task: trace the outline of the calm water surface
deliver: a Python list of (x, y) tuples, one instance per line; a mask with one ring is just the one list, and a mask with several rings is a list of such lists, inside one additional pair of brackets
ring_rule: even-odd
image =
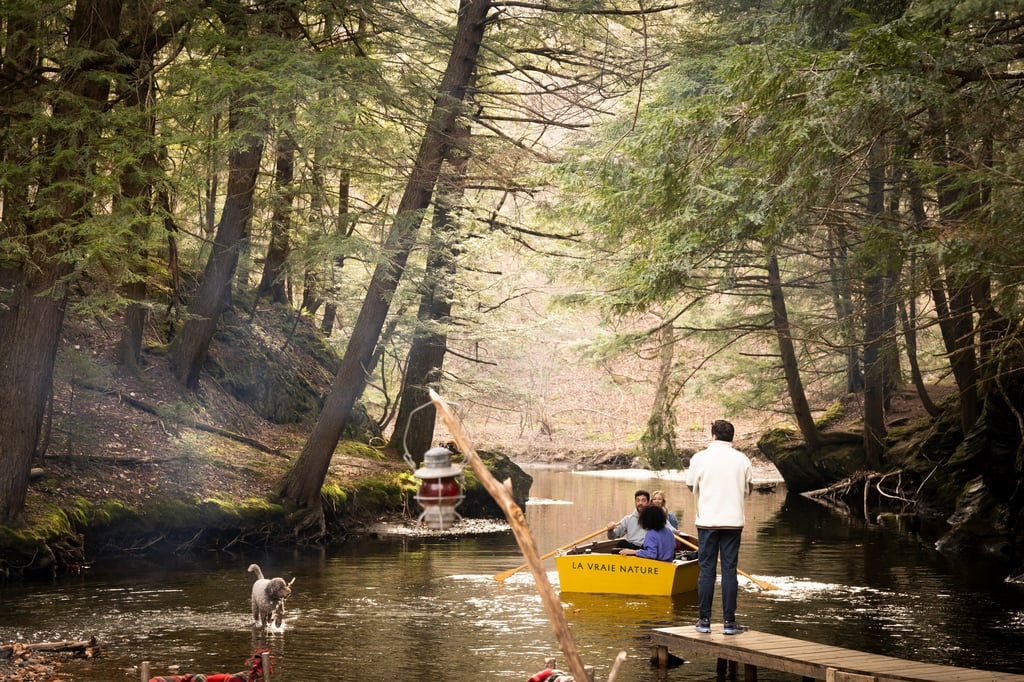
[[(309, 551), (211, 555), (93, 567), (85, 576), (38, 584), (0, 586), (0, 642), (99, 638), (105, 654), (92, 662), (69, 661), (63, 670), (79, 682), (137, 680), (139, 661), (150, 660), (153, 674), (238, 672), (256, 646), (273, 651), (275, 681), (392, 679), (416, 682), (448, 678), (524, 682), (552, 655), (566, 668), (529, 571), (524, 570), (501, 584), (491, 576), (524, 562), (512, 533), (506, 532), (482, 537), (381, 539), (320, 553)], [(904, 658), (1024, 674), (1024, 587), (997, 580), (981, 566), (952, 563), (912, 535), (869, 526), (861, 520), (838, 517), (821, 506), (779, 490), (750, 496), (739, 567), (783, 589), (763, 592), (741, 578), (738, 618), (754, 629)], [(602, 681), (620, 650), (629, 656), (617, 680), (635, 682), (715, 679), (715, 661), (699, 659), (665, 671), (650, 666), (649, 628), (692, 624), (696, 617), (695, 594), (667, 598), (560, 594), (581, 657)], [(644, 472), (590, 474), (528, 468), (535, 479), (526, 513), (538, 547), (544, 553), (592, 532), (630, 511), (634, 488), (663, 489), (684, 530), (693, 532), (692, 502), (679, 475), (651, 478)], [(252, 580), (245, 567), (255, 560), (267, 574), (296, 579), (282, 630), (259, 635), (250, 628), (248, 596)], [(793, 680), (791, 676), (762, 670), (761, 680)], [(553, 560), (546, 561), (550, 582), (558, 589)], [(713, 624), (721, 623), (718, 594)]]

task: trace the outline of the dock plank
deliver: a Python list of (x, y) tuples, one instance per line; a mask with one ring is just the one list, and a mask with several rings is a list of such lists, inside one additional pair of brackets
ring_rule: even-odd
[(928, 663), (875, 654), (756, 631), (747, 631), (740, 635), (726, 636), (719, 631), (708, 634), (697, 633), (692, 626), (653, 629), (651, 633), (652, 644), (658, 649), (658, 660), (664, 660), (664, 653), (681, 651), (696, 656), (704, 656), (747, 666), (745, 680), (756, 679), (756, 668), (761, 667), (829, 682), (1024, 682), (1024, 675)]

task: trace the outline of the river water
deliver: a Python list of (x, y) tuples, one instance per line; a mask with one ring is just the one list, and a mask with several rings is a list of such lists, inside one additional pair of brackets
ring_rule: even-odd
[[(224, 552), (94, 566), (82, 576), (32, 584), (11, 583), (0, 586), (0, 643), (99, 638), (104, 654), (94, 660), (66, 662), (63, 672), (80, 681), (139, 680), (138, 663), (149, 660), (153, 674), (238, 672), (256, 647), (272, 650), (275, 680), (282, 682), (379, 679), (417, 682), (449, 678), (523, 682), (553, 656), (567, 670), (530, 573), (526, 569), (499, 583), (492, 575), (524, 563), (513, 535), (507, 531), (472, 537), (381, 537), (325, 551)], [(980, 563), (951, 562), (912, 534), (870, 525), (862, 519), (839, 516), (820, 505), (787, 493), (782, 486), (749, 497), (739, 568), (780, 588), (764, 592), (741, 578), (738, 619), (753, 629), (903, 658), (1024, 674), (1024, 586), (1000, 581)], [(698, 659), (662, 671), (651, 665), (650, 628), (694, 623), (696, 616), (695, 593), (673, 597), (624, 597), (562, 593), (560, 597), (583, 662), (595, 668), (595, 680), (605, 680), (618, 652), (628, 655), (617, 679), (621, 682), (660, 682), (715, 679), (715, 660)], [(538, 548), (544, 553), (584, 536), (631, 511), (634, 489), (663, 489), (683, 531), (694, 532), (692, 502), (680, 475), (666, 474), (658, 479), (643, 471), (583, 473), (531, 467), (534, 483), (525, 512)], [(255, 560), (266, 574), (295, 579), (283, 628), (260, 634), (250, 627), (248, 596), (253, 577), (245, 569)], [(792, 676), (761, 670), (762, 681), (793, 680)], [(552, 586), (559, 587), (551, 559), (545, 563)], [(721, 623), (718, 593), (713, 624)]]

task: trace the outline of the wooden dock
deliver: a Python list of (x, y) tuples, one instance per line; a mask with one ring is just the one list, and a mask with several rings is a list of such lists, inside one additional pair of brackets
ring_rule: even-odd
[(799, 675), (806, 681), (821, 680), (828, 682), (1024, 682), (1024, 675), (1005, 673), (926, 663), (879, 655), (782, 636), (755, 631), (729, 636), (722, 634), (720, 624), (712, 634), (700, 634), (690, 626), (663, 628), (651, 630), (651, 640), (655, 648), (654, 657), (661, 667), (667, 665), (670, 652), (680, 652), (691, 655), (718, 658), (717, 672), (719, 679), (736, 679), (738, 663), (744, 665), (744, 682), (756, 682), (758, 667)]

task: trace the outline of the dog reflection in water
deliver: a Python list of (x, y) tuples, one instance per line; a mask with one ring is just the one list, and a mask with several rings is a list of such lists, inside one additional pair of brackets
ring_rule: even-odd
[(265, 578), (259, 566), (253, 562), (248, 568), (248, 572), (256, 574), (256, 579), (252, 587), (251, 598), (252, 617), (255, 625), (264, 630), (272, 621), (275, 627), (280, 628), (283, 621), (285, 600), (291, 595), (291, 584), (295, 581), (287, 582), (282, 577)]

